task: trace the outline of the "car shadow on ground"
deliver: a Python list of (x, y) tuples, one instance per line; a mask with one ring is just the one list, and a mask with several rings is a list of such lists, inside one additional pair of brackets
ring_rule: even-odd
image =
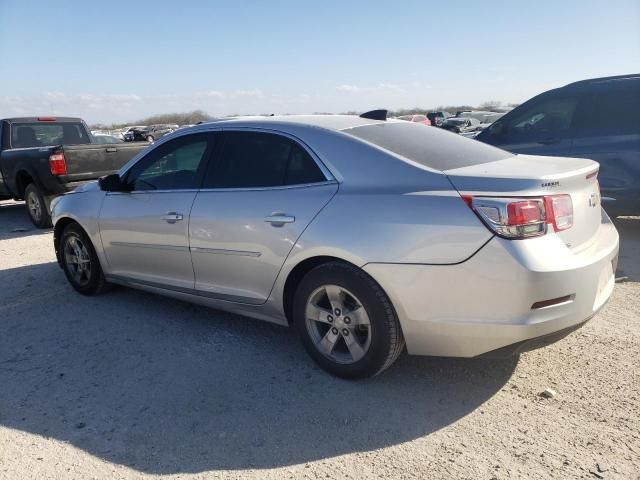
[(0, 202), (0, 238), (16, 238), (46, 233), (50, 232), (53, 229), (40, 229), (34, 226), (30, 220), (24, 202)]
[(353, 382), (336, 379), (314, 367), (292, 330), (120, 287), (98, 297), (84, 297), (71, 290), (54, 262), (0, 271), (0, 285), (12, 284), (16, 287), (2, 293), (0, 312), (0, 425), (67, 442), (100, 458), (147, 473), (164, 474), (285, 466), (398, 444), (425, 436), (466, 416), (502, 388), (514, 370), (518, 359), (500, 360), (423, 358), (403, 356), (390, 370), (370, 380)]

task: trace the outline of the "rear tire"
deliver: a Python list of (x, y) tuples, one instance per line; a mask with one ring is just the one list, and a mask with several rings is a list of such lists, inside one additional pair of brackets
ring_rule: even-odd
[(35, 226), (39, 228), (47, 228), (52, 226), (51, 215), (50, 217), (49, 209), (44, 197), (37, 186), (33, 182), (26, 186), (25, 193), (24, 193), (28, 214), (30, 219)]
[(105, 290), (107, 285), (100, 263), (94, 248), (89, 238), (82, 228), (76, 223), (71, 223), (65, 227), (59, 245), (59, 253), (62, 266), (68, 281), (76, 291), (84, 295), (92, 295), (97, 294)]
[(294, 322), (306, 350), (321, 368), (338, 377), (354, 379), (374, 376), (386, 369), (396, 360), (404, 348), (404, 340), (398, 319), (390, 300), (380, 286), (368, 275), (360, 269), (344, 263), (333, 262), (318, 266), (305, 275), (297, 289), (294, 300), (293, 312)]
[(152, 143), (154, 141), (154, 137), (150, 135), (146, 137), (146, 140), (150, 143)]

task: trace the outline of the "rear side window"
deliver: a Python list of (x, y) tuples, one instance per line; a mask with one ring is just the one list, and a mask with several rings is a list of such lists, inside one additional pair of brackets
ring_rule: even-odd
[(32, 123), (14, 123), (11, 127), (11, 146), (14, 148), (26, 148), (57, 145), (74, 145), (91, 143), (84, 127), (81, 123), (54, 123), (34, 122)]
[(604, 133), (625, 132), (638, 132), (640, 128), (640, 82), (634, 82), (638, 84), (633, 86), (615, 85), (606, 87), (602, 86), (596, 91), (582, 95), (575, 113), (572, 125), (578, 135), (581, 131), (587, 134), (592, 134), (599, 130)]
[(509, 152), (436, 128), (428, 128), (421, 124), (400, 122), (390, 122), (363, 126), (343, 130), (343, 132), (371, 143), (408, 159), (435, 170), (445, 170), (457, 168), (500, 160), (512, 156)]
[(255, 132), (225, 131), (222, 147), (217, 154), (206, 175), (203, 188), (254, 188), (315, 183), (327, 180), (316, 163), (300, 145), (286, 137), (272, 133)]

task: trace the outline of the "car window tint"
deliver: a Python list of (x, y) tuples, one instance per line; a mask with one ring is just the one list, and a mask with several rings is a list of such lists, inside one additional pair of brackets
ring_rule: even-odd
[(198, 188), (198, 171), (205, 158), (208, 144), (208, 140), (206, 134), (200, 134), (174, 140), (158, 147), (132, 167), (127, 176), (127, 181), (134, 191), (151, 190), (184, 189)]
[(572, 125), (578, 134), (582, 131), (587, 134), (594, 134), (593, 130), (600, 130), (604, 132), (625, 131), (632, 131), (637, 132), (640, 124), (640, 87), (610, 87), (599, 91), (582, 95), (576, 109)]
[(226, 131), (224, 135), (223, 145), (205, 178), (203, 188), (247, 188), (270, 187), (320, 182), (325, 180), (323, 174), (308, 153), (299, 145), (286, 137), (274, 134), (258, 132), (240, 132)]
[(437, 170), (445, 170), (500, 160), (513, 155), (506, 151), (436, 128), (427, 128), (420, 124), (405, 122), (390, 122), (355, 127), (343, 130), (344, 133), (349, 134), (428, 167)]
[(74, 145), (91, 143), (83, 125), (79, 123), (43, 123), (13, 123), (11, 130), (11, 146), (14, 148), (23, 148), (58, 145)]
[(315, 162), (305, 150), (296, 143), (291, 142), (292, 148), (289, 159), (289, 162), (285, 178), (285, 184), (289, 185), (304, 184), (322, 182), (327, 180)]
[(506, 134), (511, 135), (518, 135), (537, 136), (543, 134), (556, 135), (568, 130), (572, 123), (573, 116), (577, 101), (576, 97), (570, 96), (566, 96), (554, 95), (554, 96), (534, 102), (527, 106), (523, 106), (521, 110), (508, 118), (504, 119), (501, 123)]

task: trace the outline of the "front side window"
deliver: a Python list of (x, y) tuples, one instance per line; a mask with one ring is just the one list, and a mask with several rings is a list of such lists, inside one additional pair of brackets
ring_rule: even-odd
[(306, 151), (297, 143), (284, 136), (270, 133), (243, 131), (226, 131), (224, 135), (223, 144), (205, 177), (203, 188), (252, 188), (273, 187), (314, 183), (325, 181), (325, 177), (315, 162)]
[(520, 111), (514, 111), (513, 115), (504, 118), (489, 131), (494, 132), (500, 126), (502, 135), (522, 135), (530, 137), (551, 136), (562, 136), (571, 126), (577, 102), (577, 98), (570, 96), (564, 96), (554, 95), (545, 99), (541, 99), (523, 107)]
[(199, 181), (206, 158), (209, 144), (213, 139), (210, 134), (197, 134), (178, 138), (159, 146), (135, 164), (129, 171), (126, 177), (127, 182), (133, 191), (192, 189), (199, 188)]

